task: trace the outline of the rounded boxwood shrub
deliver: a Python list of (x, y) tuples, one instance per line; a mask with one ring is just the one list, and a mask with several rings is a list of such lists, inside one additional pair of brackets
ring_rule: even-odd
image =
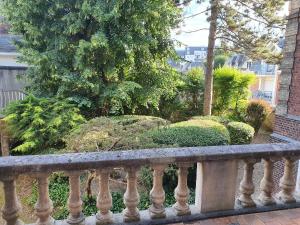
[(231, 142), (231, 144), (250, 144), (254, 136), (254, 134), (255, 132), (253, 127), (245, 123), (239, 122), (230, 122), (229, 124), (228, 122), (227, 128), (230, 134)]
[(229, 118), (222, 116), (195, 116), (193, 117), (192, 118), (192, 119), (199, 120), (211, 120), (222, 124), (226, 126), (228, 123), (232, 121), (232, 120), (229, 119)]
[(182, 147), (205, 146), (221, 145), (225, 145), (229, 144), (230, 140), (229, 132), (227, 130), (225, 126), (217, 122), (210, 120), (202, 120), (192, 119), (192, 120), (176, 123), (164, 128), (152, 131), (152, 137), (154, 142), (158, 144), (173, 145)]

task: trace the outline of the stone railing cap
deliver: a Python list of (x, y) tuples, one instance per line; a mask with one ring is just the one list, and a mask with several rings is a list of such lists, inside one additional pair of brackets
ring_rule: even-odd
[(6, 176), (10, 174), (18, 174), (42, 172), (50, 172), (70, 170), (85, 170), (102, 168), (107, 167), (120, 167), (136, 165), (137, 166), (145, 166), (157, 163), (163, 163), (168, 164), (182, 162), (195, 162), (221, 160), (228, 160), (254, 158), (281, 157), (300, 157), (300, 143), (292, 143), (290, 144), (268, 144), (246, 145), (213, 146), (207, 147), (186, 147), (176, 148), (154, 149), (120, 151), (98, 152), (90, 152), (46, 155), (16, 156), (0, 157), (0, 177)]

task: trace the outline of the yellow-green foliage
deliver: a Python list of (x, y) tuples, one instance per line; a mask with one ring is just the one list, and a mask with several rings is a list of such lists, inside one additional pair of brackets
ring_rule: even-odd
[(66, 149), (70, 151), (81, 152), (79, 151), (113, 150), (121, 150), (145, 148), (157, 147), (159, 146), (152, 141), (152, 138), (145, 135), (145, 132), (153, 129), (157, 129), (168, 124), (168, 121), (157, 117), (145, 116), (120, 116), (116, 117), (103, 117), (95, 118), (82, 125), (66, 137), (67, 146)]
[(229, 132), (227, 130), (225, 126), (217, 122), (210, 120), (201, 120), (193, 119), (188, 121), (176, 123), (162, 129), (157, 130), (152, 132), (152, 137), (155, 143), (161, 144), (172, 145), (177, 145), (183, 147), (202, 146), (225, 145), (229, 144), (230, 140)]
[(84, 122), (84, 118), (79, 113), (79, 109), (72, 104), (65, 100), (60, 100), (52, 98), (37, 98), (29, 94), (24, 100), (15, 102), (9, 105), (4, 112), (6, 116), (4, 120), (8, 123), (8, 128), (15, 141), (15, 145), (12, 151), (20, 152), (26, 154), (36, 152), (42, 152), (50, 148), (62, 148), (64, 145), (62, 138), (72, 129), (76, 127), (80, 123)]
[(239, 107), (243, 101), (247, 100), (249, 96), (250, 91), (249, 90), (250, 85), (255, 82), (256, 77), (254, 73), (245, 72), (231, 67), (223, 67), (214, 70), (214, 100), (213, 105), (214, 111), (220, 114), (231, 110), (237, 113), (239, 112)]

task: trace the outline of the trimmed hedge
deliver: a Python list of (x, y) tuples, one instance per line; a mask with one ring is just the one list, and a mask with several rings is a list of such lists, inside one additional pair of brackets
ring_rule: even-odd
[(232, 120), (226, 117), (222, 116), (195, 116), (191, 118), (194, 120), (211, 120), (222, 124), (226, 126), (228, 123), (232, 121)]
[(162, 147), (152, 142), (152, 138), (144, 134), (150, 130), (165, 126), (170, 123), (168, 121), (157, 117), (145, 116), (134, 116), (102, 117), (95, 118), (81, 125), (65, 138), (67, 145), (66, 150), (75, 152), (88, 151), (123, 150)]
[(254, 134), (255, 132), (253, 127), (245, 123), (239, 122), (230, 122), (229, 124), (228, 122), (227, 128), (230, 134), (231, 142), (231, 144), (235, 145), (238, 144), (250, 144), (254, 136)]
[(152, 131), (151, 136), (154, 142), (158, 144), (167, 145), (173, 145), (183, 147), (202, 146), (225, 145), (229, 144), (230, 140), (230, 136), (225, 126), (217, 122), (210, 120), (200, 120), (192, 119), (192, 120), (176, 123), (162, 129), (157, 129), (159, 130)]

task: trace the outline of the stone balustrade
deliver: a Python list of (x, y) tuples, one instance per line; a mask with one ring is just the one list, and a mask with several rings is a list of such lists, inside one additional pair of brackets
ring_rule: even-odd
[[(16, 192), (16, 180), (19, 174), (33, 176), (37, 180), (38, 198), (35, 207), (35, 212), (37, 219), (35, 225), (92, 225), (132, 223), (137, 224), (161, 224), (203, 219), (213, 217), (300, 207), (300, 204), (295, 197), (295, 178), (294, 169), (295, 163), (300, 157), (300, 144), (273, 144), (205, 147), (156, 149), (107, 152), (80, 153), (57, 155), (47, 155), (4, 157), (0, 157), (0, 179), (3, 184), (5, 204), (2, 210), (2, 216), (7, 225), (19, 225), (23, 224), (19, 217), (21, 207)], [(49, 195), (48, 184), (48, 177), (54, 172), (64, 172), (69, 178), (70, 191), (68, 200), (69, 216), (63, 221), (55, 221), (52, 217), (53, 205)], [(82, 212), (83, 204), (81, 199), (80, 182), (80, 175), (87, 170), (95, 170), (99, 180), (99, 192), (96, 205), (99, 212), (93, 216), (85, 216)], [(109, 177), (113, 170), (121, 166), (127, 174), (127, 188), (123, 198), (125, 207), (123, 213), (113, 214), (111, 210), (113, 203), (109, 183)], [(139, 171), (144, 165), (153, 168), (153, 187), (150, 193), (151, 204), (148, 210), (141, 211), (138, 209), (139, 197), (137, 180)], [(166, 168), (173, 163), (178, 166), (178, 184), (174, 192), (176, 203), (170, 208), (165, 208), (165, 194), (162, 181)], [(197, 172), (195, 205), (188, 205), (189, 189), (187, 183), (188, 169), (192, 166), (197, 163)], [(281, 190), (277, 193), (273, 192), (274, 183), (273, 176), (273, 163), (283, 159), (285, 164), (284, 172), (279, 185)], [(254, 166), (259, 163), (263, 163), (264, 174), (261, 180), (260, 187), (255, 187), (253, 180)], [(237, 189), (237, 171), (239, 162), (244, 164), (242, 181)], [(257, 199), (252, 198), (255, 188), (259, 188), (259, 195)]]

